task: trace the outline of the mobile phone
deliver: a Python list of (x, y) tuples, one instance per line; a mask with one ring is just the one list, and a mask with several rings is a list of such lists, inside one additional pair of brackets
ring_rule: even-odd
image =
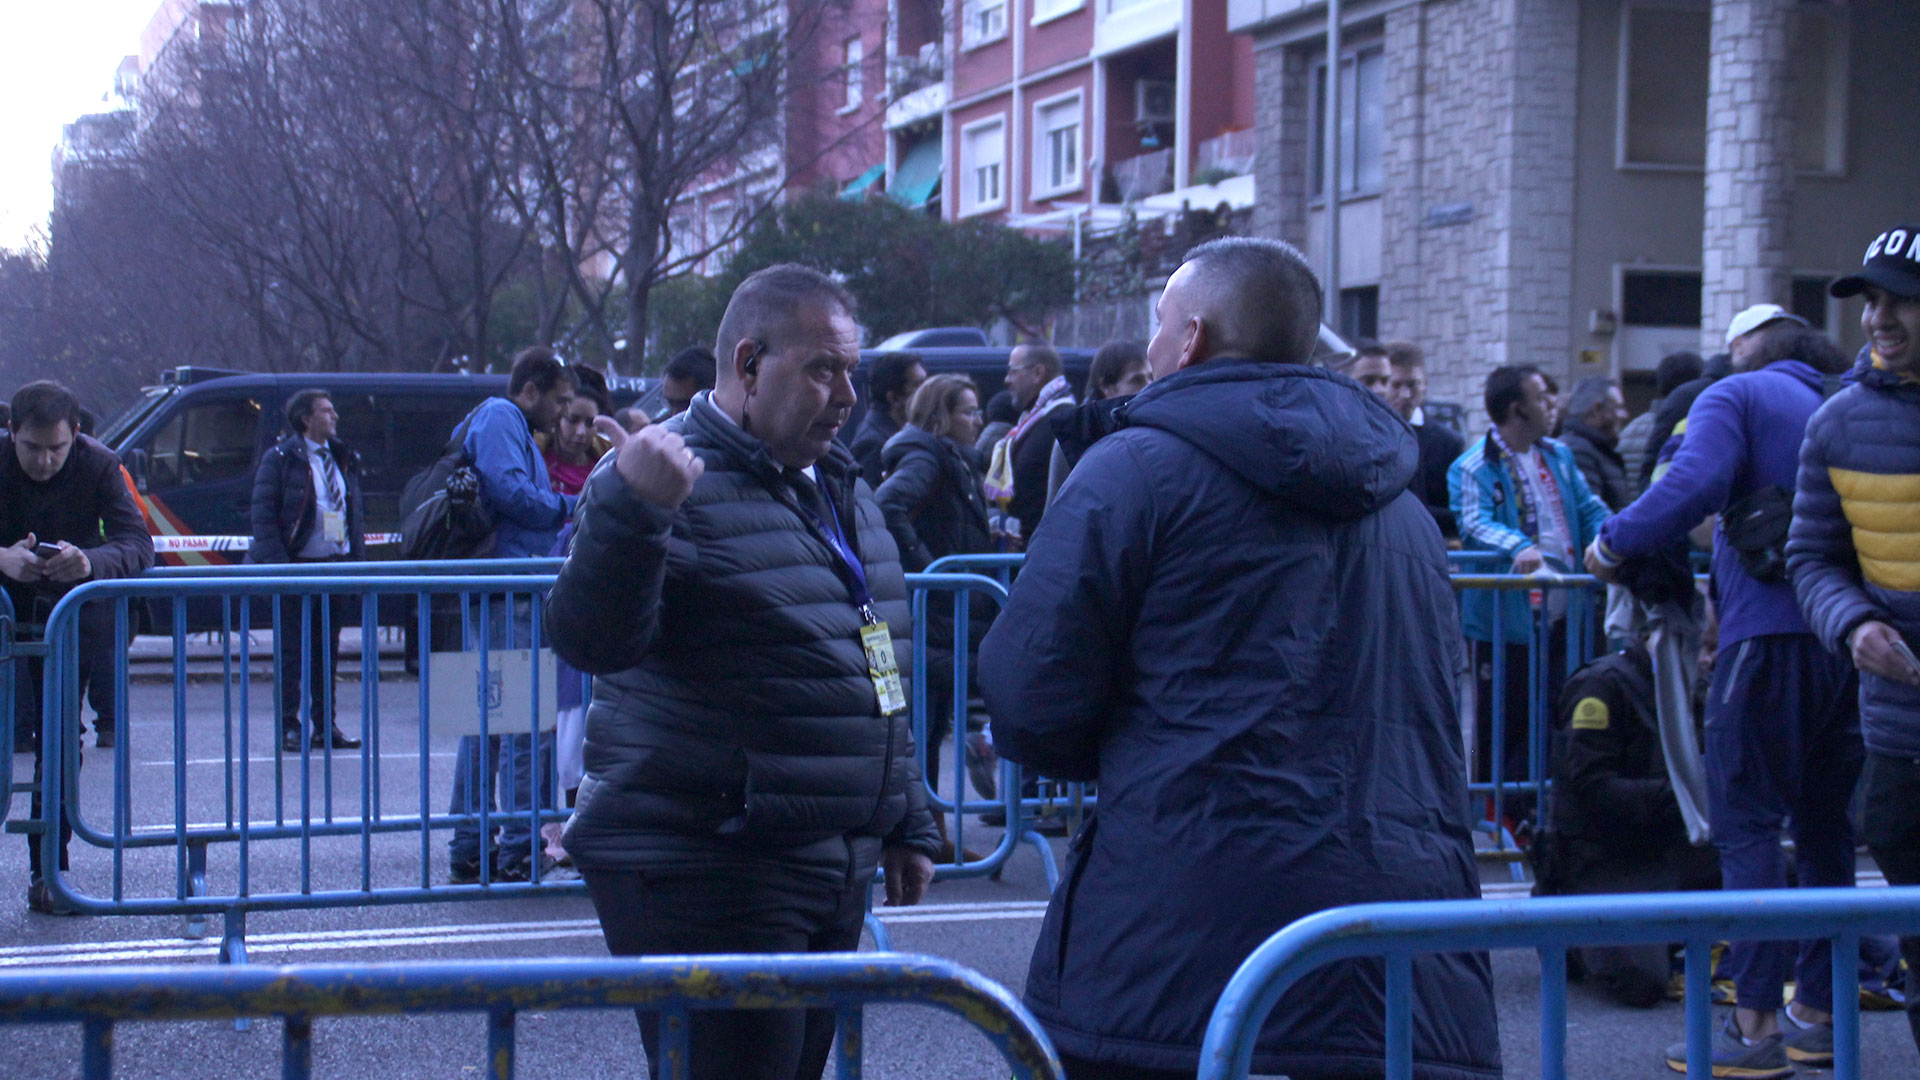
[(1891, 647), (1902, 657), (1912, 672), (1920, 675), (1920, 659), (1917, 659), (1914, 653), (1904, 640), (1896, 639)]
[(39, 559), (48, 560), (58, 556), (62, 550), (57, 544), (39, 543), (34, 549), (34, 553)]

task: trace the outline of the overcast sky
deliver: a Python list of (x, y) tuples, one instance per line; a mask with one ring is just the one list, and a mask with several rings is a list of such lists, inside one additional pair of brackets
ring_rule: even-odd
[(122, 57), (138, 52), (138, 36), (162, 0), (0, 0), (0, 248), (20, 248), (34, 231), (45, 228), (52, 200), (50, 158), (64, 125), (80, 115), (105, 108), (100, 98), (110, 90), (114, 71)]

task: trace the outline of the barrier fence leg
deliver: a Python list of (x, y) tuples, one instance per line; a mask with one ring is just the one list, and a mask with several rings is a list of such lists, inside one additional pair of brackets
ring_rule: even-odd
[(84, 1021), (82, 1027), (83, 1049), (82, 1075), (88, 1080), (110, 1080), (112, 1068), (113, 1028), (112, 1021), (99, 1018), (91, 1018)]
[(1859, 1050), (1860, 1035), (1859, 996), (1859, 939), (1857, 935), (1842, 934), (1832, 942), (1832, 1016), (1834, 1043), (1833, 1072), (1836, 1080), (1860, 1080)]
[(837, 1080), (860, 1080), (862, 1075), (863, 1043), (862, 1012), (857, 1006), (842, 1006), (837, 1013)]
[(312, 1069), (312, 1017), (301, 1015), (288, 1015), (285, 1019), (283, 1031), (283, 1047), (282, 1080), (310, 1080)]
[(1411, 974), (1412, 960), (1408, 954), (1396, 954), (1386, 957), (1386, 988), (1385, 1039), (1387, 1080), (1412, 1080), (1412, 1042), (1411, 999), (1413, 991)]
[(875, 950), (879, 952), (892, 952), (890, 933), (872, 909), (872, 890), (869, 886), (866, 899), (866, 912), (864, 918), (865, 928), (874, 941)]
[[(248, 962), (245, 943), (246, 923), (246, 914), (244, 910), (235, 908), (225, 913), (223, 917), (223, 934), (218, 956), (219, 963), (240, 967)], [(235, 1031), (249, 1030), (252, 1022), (248, 1017), (237, 1017), (234, 1022)]]
[(1057, 888), (1060, 878), (1059, 870), (1051, 847), (1046, 838), (1026, 824), (1023, 819), (1021, 826), (1021, 841), (1032, 844), (1040, 854), (1049, 892)]
[(488, 1032), (488, 1059), (487, 1074), (490, 1080), (511, 1080), (515, 1069), (515, 1031), (516, 1013), (509, 1009), (497, 1009), (489, 1013)]
[(1541, 1042), (1540, 1051), (1542, 1080), (1565, 1080), (1567, 965), (1567, 950), (1559, 945), (1539, 950), (1541, 998)]
[(1685, 944), (1685, 992), (1687, 1067), (1688, 1080), (1711, 1080), (1712, 1009), (1710, 979), (1711, 973), (1711, 942), (1690, 939)]
[[(206, 843), (202, 841), (190, 841), (186, 844), (188, 896), (205, 896), (208, 892), (206, 872)], [(205, 914), (193, 914), (186, 917), (183, 937), (190, 940), (202, 940), (208, 935), (207, 918)]]
[(663, 1080), (691, 1080), (690, 1059), (690, 1013), (685, 1007), (672, 1006), (662, 1009), (660, 1020), (659, 1058)]

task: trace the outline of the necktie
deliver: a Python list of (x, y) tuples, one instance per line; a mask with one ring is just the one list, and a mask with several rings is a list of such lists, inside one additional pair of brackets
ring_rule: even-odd
[(321, 460), (326, 483), (327, 508), (344, 512), (344, 504), (339, 471), (332, 458), (329, 448), (323, 447), (320, 452)]

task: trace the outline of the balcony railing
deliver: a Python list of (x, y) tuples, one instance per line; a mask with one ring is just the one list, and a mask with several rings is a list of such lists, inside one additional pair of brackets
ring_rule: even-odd
[(1135, 157), (1113, 162), (1110, 167), (1121, 202), (1131, 202), (1173, 190), (1173, 151), (1169, 148), (1141, 154)]
[(890, 100), (897, 100), (925, 87), (944, 81), (945, 65), (943, 51), (939, 42), (926, 42), (913, 52), (904, 52), (893, 57), (889, 66)]
[(1252, 172), (1256, 153), (1254, 133), (1251, 129), (1224, 133), (1217, 137), (1199, 142), (1196, 148), (1195, 177), (1198, 182), (1204, 176), (1223, 177), (1245, 175)]

